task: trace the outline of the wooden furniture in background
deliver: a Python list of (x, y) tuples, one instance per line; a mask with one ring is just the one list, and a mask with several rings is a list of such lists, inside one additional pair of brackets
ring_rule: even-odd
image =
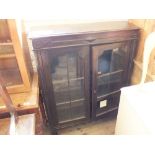
[(7, 91), (3, 81), (1, 78), (1, 73), (0, 76), (0, 96), (2, 99), (2, 100), (4, 103), (7, 109), (11, 116), (15, 115), (14, 116), (16, 120), (17, 116), (16, 110), (13, 105), (12, 101)]
[[(148, 35), (149, 34), (154, 31), (155, 31), (155, 20), (153, 19), (133, 19), (129, 20), (129, 23), (133, 23), (132, 24), (139, 27), (140, 29), (140, 38), (138, 47), (138, 51), (136, 56), (134, 60), (134, 68), (132, 76), (132, 84), (138, 84), (140, 82), (142, 73), (142, 63), (143, 58), (144, 46), (145, 40)], [(148, 68), (148, 72), (147, 74), (146, 81), (151, 81), (155, 80), (155, 50), (153, 50), (151, 56), (150, 55), (150, 60)]]
[[(36, 72), (33, 77), (31, 88), (31, 91), (29, 92), (20, 93), (10, 94), (11, 99), (16, 110), (19, 116), (20, 115), (27, 114), (38, 113), (39, 109), (39, 93), (38, 80), (38, 76)], [(4, 118), (9, 116), (9, 113), (5, 106), (4, 102), (0, 96), (0, 118)]]
[(111, 112), (113, 113), (117, 111), (119, 103), (120, 88), (129, 85), (133, 65), (133, 61), (136, 51), (139, 29), (135, 26), (128, 25), (128, 22), (106, 22), (104, 23), (96, 23), (75, 25), (65, 25), (38, 27), (36, 28), (29, 34), (32, 39), (33, 49), (36, 53), (38, 64), (38, 68), (40, 83), (40, 89), (43, 99), (43, 101), (49, 124), (53, 133), (57, 133), (58, 129), (79, 123), (97, 119), (106, 116), (104, 115)]
[(31, 90), (31, 86), (32, 76), (33, 75), (32, 70), (30, 66), (31, 64), (26, 62), (29, 62), (28, 57), (28, 49), (24, 48), (26, 47), (26, 40), (22, 39), (24, 38), (24, 34), (22, 34), (22, 32), (18, 30), (16, 20), (10, 19), (2, 19), (4, 20), (0, 20), (0, 70), (2, 77), (3, 80), (6, 86), (9, 93), (14, 93), (27, 92)]
[(0, 134), (35, 134), (35, 114), (32, 114), (18, 117), (16, 110), (9, 95), (3, 82), (3, 80), (1, 80), (1, 74), (0, 76), (0, 95), (5, 104), (6, 107), (11, 116), (10, 119), (0, 119)]

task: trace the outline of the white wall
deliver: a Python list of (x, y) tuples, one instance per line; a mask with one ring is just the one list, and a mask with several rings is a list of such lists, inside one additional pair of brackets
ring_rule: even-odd
[(31, 20), (33, 19), (29, 20), (30, 19), (23, 20), (25, 21), (26, 29), (28, 32), (30, 28), (34, 26), (43, 25), (50, 25), (65, 24), (70, 24), (85, 23), (100, 22), (115, 21), (128, 21), (128, 19), (100, 19), (96, 18), (96, 19), (92, 17), (92, 18), (88, 16), (88, 18), (84, 19), (74, 19), (73, 17), (69, 19), (62, 19), (64, 18), (60, 19), (59, 18), (57, 19), (42, 19), (42, 20), (40, 19), (36, 20), (38, 19)]

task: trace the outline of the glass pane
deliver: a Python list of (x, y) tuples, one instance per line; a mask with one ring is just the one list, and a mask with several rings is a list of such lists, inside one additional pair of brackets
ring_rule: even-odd
[(125, 50), (123, 44), (118, 44), (118, 47), (110, 49), (111, 48), (104, 50), (104, 47), (103, 48), (103, 52), (102, 50), (99, 54), (98, 61), (98, 68), (97, 85), (97, 97), (100, 98), (104, 96), (105, 95), (109, 95), (107, 94), (114, 92), (112, 91), (117, 91), (121, 88), (121, 84), (123, 76), (124, 68), (126, 62), (125, 61)]
[(100, 97), (109, 93), (110, 93), (109, 83), (110, 75), (109, 74), (105, 75), (103, 74), (100, 76), (98, 76), (97, 81), (97, 86), (98, 84), (97, 89), (97, 96)]
[(105, 52), (104, 50), (100, 56), (99, 55), (98, 62), (98, 73), (101, 73), (99, 74), (104, 73), (108, 73), (110, 71), (110, 67), (112, 55), (112, 50), (105, 50)]
[[(84, 59), (85, 55), (80, 53), (81, 52), (76, 52), (74, 53), (69, 53), (68, 56), (68, 65), (69, 79), (73, 79), (77, 78), (85, 76), (84, 75)], [(85, 53), (84, 51), (83, 53)]]
[(112, 56), (111, 67), (111, 72), (118, 71), (119, 70), (123, 70), (124, 69), (125, 57), (125, 51), (124, 51), (120, 48), (116, 48), (114, 49), (113, 50)]
[(49, 53), (49, 59), (51, 62), (50, 67), (52, 78), (53, 88), (56, 105), (57, 109), (58, 117), (59, 124), (60, 123), (68, 121), (72, 121), (74, 119), (85, 116), (85, 106), (84, 101), (85, 103), (84, 86), (84, 74), (85, 58), (86, 56), (83, 51), (78, 51), (68, 52), (67, 49), (65, 53), (62, 52), (61, 55), (50, 55)]
[(74, 52), (76, 53), (69, 53), (68, 56), (68, 73), (69, 77), (67, 78), (72, 79), (77, 78), (77, 69), (78, 65), (77, 56), (78, 53)]
[(82, 78), (81, 78), (74, 80), (70, 80), (69, 87), (70, 85), (70, 95), (71, 101), (74, 100), (72, 101), (77, 100), (83, 98), (84, 98), (84, 79)]
[(55, 99), (56, 104), (58, 104), (62, 102), (66, 102), (70, 101), (69, 93), (69, 89), (67, 77), (68, 76), (67, 69), (67, 55), (63, 55), (61, 56), (53, 57), (51, 63), (51, 70), (53, 86)]
[(113, 92), (111, 91), (116, 91), (120, 89), (122, 85), (121, 82), (122, 84), (123, 71), (120, 71), (112, 73), (110, 75), (109, 85), (110, 83), (110, 91)]
[(70, 101), (70, 98), (68, 88), (68, 82), (59, 82), (55, 81), (57, 82), (53, 82), (53, 86), (55, 99), (56, 104), (59, 103), (66, 102)]
[(67, 80), (68, 73), (67, 72), (67, 55), (61, 55), (63, 56), (58, 56), (51, 58), (51, 68), (52, 78), (53, 82), (56, 82), (62, 80)]
[(84, 100), (80, 99), (82, 100), (77, 100), (73, 102), (71, 102), (71, 106), (72, 118), (73, 119), (84, 117), (85, 117), (85, 111)]
[(58, 119), (59, 123), (63, 123), (63, 122), (71, 120), (71, 113), (70, 106), (70, 102), (65, 102), (67, 103), (59, 104), (56, 106), (57, 110)]

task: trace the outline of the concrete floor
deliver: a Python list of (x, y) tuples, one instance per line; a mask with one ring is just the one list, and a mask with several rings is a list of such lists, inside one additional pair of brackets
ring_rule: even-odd
[[(83, 124), (71, 127), (70, 127), (63, 129), (59, 130), (58, 134), (61, 135), (114, 135), (116, 122), (116, 115), (115, 117), (113, 116), (114, 117), (109, 117), (102, 119), (99, 120), (94, 122)], [(43, 133), (41, 134), (48, 135), (50, 134), (50, 130), (48, 128), (44, 128)]]

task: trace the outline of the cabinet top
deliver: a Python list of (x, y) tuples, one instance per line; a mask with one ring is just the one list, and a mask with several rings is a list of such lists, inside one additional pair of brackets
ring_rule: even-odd
[(56, 36), (78, 34), (94, 33), (101, 32), (115, 31), (124, 30), (134, 30), (139, 29), (139, 28), (133, 25), (128, 23), (129, 22), (121, 21), (114, 21), (110, 22), (102, 22), (92, 23), (74, 24), (68, 24), (52, 25), (40, 26), (36, 26), (31, 28), (28, 34), (28, 38), (33, 38), (31, 39), (46, 37), (52, 36)]

